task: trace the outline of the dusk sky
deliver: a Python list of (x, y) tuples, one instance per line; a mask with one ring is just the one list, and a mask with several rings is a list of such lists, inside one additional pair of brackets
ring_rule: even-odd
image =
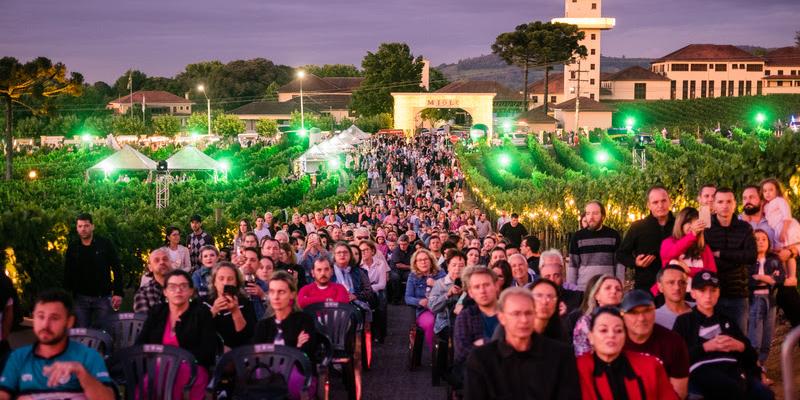
[[(189, 63), (217, 59), (223, 61), (261, 57), (286, 65), (343, 63), (359, 65), (366, 51), (374, 50), (382, 42), (399, 41), (408, 43), (415, 55), (424, 55), (434, 65), (489, 53), (491, 44), (496, 36), (520, 23), (564, 16), (563, 0), (250, 0), (148, 0), (126, 1), (90, 0), (2, 0), (0, 19), (0, 56), (13, 56), (24, 61), (41, 55), (65, 63), (69, 69), (83, 73), (88, 82), (103, 80), (111, 83), (129, 68), (139, 69), (151, 76), (173, 76)], [(800, 29), (797, 13), (798, 0), (604, 0), (603, 15), (617, 18), (617, 27), (603, 36), (603, 54), (611, 56), (658, 57), (691, 43), (742, 44), (775, 47), (793, 45), (794, 32)]]

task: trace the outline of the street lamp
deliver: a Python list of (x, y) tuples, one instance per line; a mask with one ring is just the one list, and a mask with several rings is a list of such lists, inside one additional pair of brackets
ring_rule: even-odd
[(301, 136), (305, 136), (304, 115), (303, 89), (303, 80), (305, 76), (305, 70), (300, 70), (297, 72), (297, 76), (300, 81), (300, 97), (301, 119), (301, 127), (299, 132)]
[(210, 99), (207, 95), (207, 93), (203, 84), (199, 84), (197, 87), (197, 90), (202, 93), (203, 93), (207, 101), (207, 132), (210, 137), (211, 135), (211, 116)]

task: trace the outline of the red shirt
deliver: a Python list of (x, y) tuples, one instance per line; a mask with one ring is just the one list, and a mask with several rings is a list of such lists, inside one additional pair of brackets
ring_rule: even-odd
[[(629, 400), (657, 399), (662, 400), (677, 400), (678, 396), (671, 384), (661, 363), (654, 357), (636, 352), (624, 351), (619, 357), (626, 357), (637, 379), (625, 379), (625, 389)], [(595, 377), (595, 361), (593, 353), (587, 353), (577, 358), (577, 363), (583, 400), (598, 400), (613, 399), (612, 391), (605, 373)]]
[(343, 285), (331, 281), (325, 289), (321, 288), (315, 283), (309, 284), (301, 288), (298, 294), (297, 302), (300, 307), (304, 308), (311, 304), (316, 303), (331, 301), (342, 303), (349, 303), (349, 293)]
[(629, 339), (626, 340), (623, 350), (647, 354), (658, 358), (663, 364), (668, 377), (673, 378), (685, 378), (689, 376), (689, 356), (687, 347), (682, 337), (676, 333), (661, 326), (656, 324), (651, 335), (648, 340), (641, 344), (638, 344)]

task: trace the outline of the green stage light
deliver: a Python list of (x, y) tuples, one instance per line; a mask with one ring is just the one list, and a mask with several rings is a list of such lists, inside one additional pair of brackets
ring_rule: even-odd
[(502, 168), (506, 168), (510, 166), (511, 162), (511, 157), (507, 154), (501, 154), (498, 159), (499, 163)]
[(513, 125), (512, 121), (508, 120), (505, 120), (502, 125), (505, 132), (508, 133), (512, 131)]
[(336, 170), (340, 167), (339, 166), (340, 163), (338, 158), (332, 158), (328, 160), (328, 164), (329, 170)]
[(223, 172), (225, 172), (229, 171), (230, 167), (230, 163), (226, 160), (223, 160), (219, 162), (220, 167)]
[(761, 113), (758, 113), (755, 118), (757, 123), (759, 124), (763, 124), (766, 120), (766, 118), (765, 114)]
[(93, 137), (92, 135), (88, 133), (84, 133), (81, 137), (82, 141), (88, 143), (93, 141)]
[(304, 128), (302, 128), (297, 131), (297, 132), (299, 136), (304, 137), (307, 135), (307, 130)]
[(600, 164), (606, 164), (609, 160), (609, 155), (605, 150), (601, 150), (596, 153), (595, 158), (596, 162)]

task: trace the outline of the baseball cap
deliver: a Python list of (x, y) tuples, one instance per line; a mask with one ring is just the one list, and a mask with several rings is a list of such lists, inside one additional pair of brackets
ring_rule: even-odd
[(717, 274), (713, 272), (709, 271), (703, 271), (693, 276), (691, 286), (692, 290), (701, 289), (707, 286), (719, 287), (719, 280)]
[(624, 312), (629, 312), (635, 308), (641, 306), (654, 306), (655, 304), (653, 298), (650, 294), (645, 291), (638, 289), (628, 292), (624, 297), (620, 308)]

